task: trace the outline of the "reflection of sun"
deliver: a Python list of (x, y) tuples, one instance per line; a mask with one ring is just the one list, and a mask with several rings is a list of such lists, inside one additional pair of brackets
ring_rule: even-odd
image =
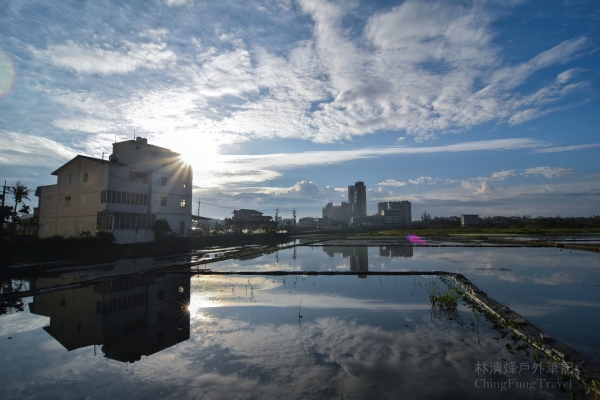
[(203, 311), (208, 308), (220, 307), (222, 305), (220, 301), (212, 299), (208, 297), (202, 296), (196, 296), (192, 295), (188, 309), (192, 318), (196, 318), (202, 315)]

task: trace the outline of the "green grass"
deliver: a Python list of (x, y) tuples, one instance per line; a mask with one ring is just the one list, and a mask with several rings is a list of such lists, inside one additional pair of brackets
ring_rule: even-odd
[(600, 233), (600, 227), (588, 228), (566, 228), (544, 229), (518, 228), (437, 228), (433, 227), (431, 228), (410, 230), (412, 229), (396, 229), (377, 232), (365, 233), (358, 234), (358, 236), (406, 236), (409, 232), (421, 236), (467, 235), (465, 236), (477, 235), (546, 235), (551, 236), (569, 234), (594, 233)]

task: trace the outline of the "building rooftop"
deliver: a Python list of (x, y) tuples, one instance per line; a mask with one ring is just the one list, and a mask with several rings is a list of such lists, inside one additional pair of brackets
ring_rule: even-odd
[(67, 166), (79, 158), (81, 158), (96, 162), (102, 164), (110, 163), (108, 162), (110, 161), (92, 157), (82, 155), (78, 155), (73, 158), (67, 162), (51, 173), (51, 175), (57, 175), (59, 171)]

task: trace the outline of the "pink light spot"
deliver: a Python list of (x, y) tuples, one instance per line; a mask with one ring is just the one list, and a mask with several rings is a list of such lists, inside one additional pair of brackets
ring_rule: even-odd
[(428, 245), (428, 243), (424, 240), (418, 236), (414, 234), (409, 233), (408, 235), (407, 233), (407, 239), (410, 243), (415, 244), (424, 245)]

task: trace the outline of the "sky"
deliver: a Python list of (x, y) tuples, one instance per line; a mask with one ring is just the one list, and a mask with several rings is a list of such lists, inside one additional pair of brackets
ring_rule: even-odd
[(51, 172), (77, 154), (99, 157), (111, 153), (113, 142), (141, 136), (153, 144), (179, 152), (194, 167), (194, 202), (202, 201), (201, 215), (218, 218), (230, 217), (233, 209), (250, 208), (285, 217), (321, 216), (322, 206), (347, 200), (347, 186), (363, 180), (367, 188), (367, 213), (374, 214), (380, 201), (411, 200), (414, 221), (425, 211), (434, 216), (479, 215), (588, 216), (600, 214), (600, 84), (600, 3), (596, 1), (358, 1), (294, 0), (206, 1), (195, 0), (109, 1), (0, 1), (0, 178), (11, 184), (19, 180), (30, 188), (56, 183)]

